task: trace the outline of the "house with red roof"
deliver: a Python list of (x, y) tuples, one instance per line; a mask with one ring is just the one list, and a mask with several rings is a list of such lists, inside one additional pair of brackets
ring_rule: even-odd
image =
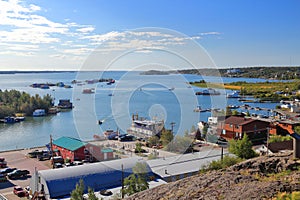
[(217, 131), (220, 136), (221, 137), (227, 140), (232, 139), (242, 139), (245, 133), (246, 134), (247, 134), (252, 143), (256, 144), (261, 143), (266, 140), (267, 134), (267, 128), (269, 127), (269, 123), (264, 121), (254, 119), (240, 116), (230, 116), (223, 121), (219, 122)]

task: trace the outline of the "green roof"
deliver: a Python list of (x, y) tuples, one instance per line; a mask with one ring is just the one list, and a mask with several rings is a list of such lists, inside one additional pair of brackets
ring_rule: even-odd
[(88, 143), (83, 142), (80, 140), (75, 138), (67, 137), (62, 137), (58, 139), (53, 141), (53, 143), (54, 145), (62, 147), (69, 150), (74, 151), (86, 145)]
[(113, 152), (113, 150), (109, 148), (105, 148), (107, 149), (102, 149), (101, 152), (104, 153), (108, 153)]

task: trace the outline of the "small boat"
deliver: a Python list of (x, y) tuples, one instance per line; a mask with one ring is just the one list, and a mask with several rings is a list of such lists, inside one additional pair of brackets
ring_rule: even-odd
[(194, 109), (194, 112), (206, 112), (210, 110), (208, 109), (202, 109), (201, 106), (196, 106), (198, 107)]
[(36, 109), (33, 113), (33, 117), (45, 116), (46, 114), (44, 109)]
[(111, 80), (110, 79), (108, 83), (107, 81), (107, 85), (111, 85), (115, 83), (115, 81), (116, 80), (112, 79)]
[(86, 94), (90, 94), (94, 93), (94, 89), (90, 88), (83, 89), (83, 92), (81, 93)]
[(236, 109), (240, 107), (239, 106), (233, 105), (228, 105), (228, 108), (232, 109)]
[(239, 93), (239, 91), (234, 91), (233, 93), (227, 94), (227, 96), (225, 97), (230, 98), (240, 98), (241, 97)]

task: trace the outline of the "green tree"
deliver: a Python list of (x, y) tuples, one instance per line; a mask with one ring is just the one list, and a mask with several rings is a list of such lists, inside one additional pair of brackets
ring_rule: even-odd
[(166, 150), (168, 151), (180, 153), (184, 153), (191, 152), (192, 150), (192, 144), (193, 140), (191, 138), (182, 136), (176, 136), (172, 142), (171, 142), (166, 146)]
[(156, 146), (159, 144), (159, 138), (158, 137), (154, 135), (155, 136), (151, 136), (148, 140), (148, 143), (149, 147)]
[(225, 115), (227, 116), (231, 116), (232, 114), (232, 112), (230, 108), (228, 107), (226, 107)]
[(148, 173), (147, 165), (144, 163), (142, 163), (138, 162), (133, 168), (133, 174), (124, 179), (124, 187), (123, 191), (122, 191), (124, 195), (128, 195), (129, 196), (135, 193), (145, 190), (149, 188), (149, 185), (147, 181), (148, 177), (147, 175)]
[(207, 124), (203, 127), (202, 131), (202, 135), (201, 133), (202, 138), (206, 138), (207, 133), (208, 129), (208, 125)]
[(240, 113), (236, 110), (233, 110), (232, 113), (232, 115), (238, 115)]
[(172, 141), (174, 137), (172, 132), (170, 131), (172, 130), (168, 130), (164, 129), (161, 134), (161, 136), (160, 141), (161, 141), (163, 146), (166, 146)]
[(143, 149), (142, 148), (142, 144), (140, 143), (136, 143), (135, 148), (135, 152), (140, 153), (141, 153)]
[(249, 139), (247, 135), (248, 134), (244, 134), (242, 140), (233, 140), (233, 139), (229, 141), (229, 152), (234, 154), (241, 158), (246, 159), (252, 158), (256, 156), (256, 154), (252, 148), (252, 143)]
[(71, 192), (71, 200), (83, 200), (84, 188), (84, 183), (82, 179), (81, 180), (80, 178), (79, 183), (76, 184), (76, 188)]
[(95, 194), (93, 189), (89, 187), (88, 190), (88, 200), (98, 200), (98, 199)]

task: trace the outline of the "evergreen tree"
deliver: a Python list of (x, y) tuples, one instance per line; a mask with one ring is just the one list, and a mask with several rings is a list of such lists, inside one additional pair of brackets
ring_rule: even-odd
[(161, 141), (163, 146), (165, 146), (169, 144), (173, 139), (174, 137), (172, 132), (170, 131), (172, 130), (168, 130), (164, 129), (161, 134), (161, 136), (160, 141)]
[(80, 178), (79, 183), (76, 184), (76, 188), (71, 192), (71, 200), (83, 200), (84, 188), (84, 183), (82, 179), (81, 180)]
[(133, 168), (133, 174), (124, 179), (124, 187), (123, 191), (122, 191), (124, 195), (128, 195), (129, 196), (135, 193), (145, 190), (149, 188), (149, 185), (147, 181), (148, 177), (147, 175), (148, 171), (147, 169), (147, 165), (143, 163), (137, 163)]
[(234, 154), (241, 158), (246, 159), (252, 158), (256, 156), (256, 154), (254, 150), (252, 148), (252, 143), (249, 139), (247, 135), (248, 134), (244, 134), (242, 140), (230, 140), (229, 143), (229, 152)]
[(156, 136), (152, 136), (148, 139), (148, 143), (149, 147), (155, 146), (159, 144), (159, 138)]
[(93, 189), (89, 187), (88, 190), (88, 200), (98, 200), (98, 199), (95, 194)]

